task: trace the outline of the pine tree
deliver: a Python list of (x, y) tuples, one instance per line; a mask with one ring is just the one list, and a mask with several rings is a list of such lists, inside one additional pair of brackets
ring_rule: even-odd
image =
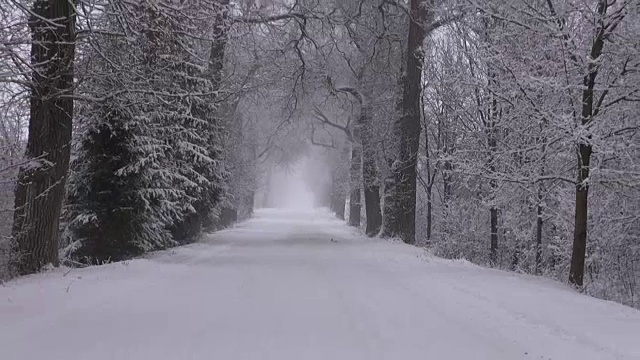
[(89, 68), (93, 78), (86, 91), (96, 95), (97, 100), (81, 106), (82, 117), (77, 147), (78, 155), (69, 192), (69, 232), (72, 242), (68, 250), (71, 257), (77, 261), (86, 262), (123, 259), (145, 252), (193, 240), (210, 218), (219, 200), (224, 173), (220, 164), (220, 130), (215, 118), (215, 90), (207, 76), (206, 68), (194, 54), (203, 53), (206, 46), (185, 35), (181, 27), (191, 25), (183, 13), (156, 7), (151, 2), (145, 2), (121, 14), (133, 30), (131, 36), (118, 38), (99, 38), (100, 52), (93, 55)]

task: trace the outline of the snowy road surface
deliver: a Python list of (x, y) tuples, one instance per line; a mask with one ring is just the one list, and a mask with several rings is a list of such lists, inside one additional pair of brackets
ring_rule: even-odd
[(419, 248), (363, 237), (322, 211), (294, 212), (268, 210), (258, 212), (254, 219), (209, 237), (202, 243), (157, 254), (145, 259), (84, 269), (62, 269), (15, 280), (0, 287), (0, 360), (140, 359), (205, 360), (248, 359), (306, 360), (441, 359), (554, 359), (640, 359), (640, 312), (617, 304), (579, 295), (564, 285), (547, 280), (481, 268), (462, 262), (447, 261), (424, 255)]

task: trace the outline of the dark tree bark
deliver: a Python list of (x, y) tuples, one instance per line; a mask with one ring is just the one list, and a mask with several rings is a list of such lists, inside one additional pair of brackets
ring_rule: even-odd
[(540, 203), (542, 199), (541, 196), (541, 192), (539, 191), (538, 199), (539, 203), (537, 206), (536, 234), (536, 245), (535, 268), (535, 274), (539, 275), (542, 264), (542, 235), (543, 225), (542, 210), (542, 206)]
[(443, 181), (443, 206), (446, 210), (452, 197), (452, 173), (453, 167), (451, 161), (445, 160), (443, 164), (443, 171), (442, 175)]
[(588, 184), (590, 160), (592, 150), (590, 145), (582, 143), (578, 145), (578, 176), (576, 188), (574, 230), (574, 236), (569, 281), (576, 286), (582, 286), (583, 283), (585, 258), (586, 254), (588, 207), (588, 196), (589, 184)]
[(229, 13), (230, 0), (219, 0), (218, 11), (215, 17), (215, 21), (213, 29), (213, 40), (211, 44), (211, 48), (208, 67), (209, 75), (215, 89), (219, 90), (222, 83), (225, 51), (228, 40), (228, 31), (230, 26)]
[[(499, 210), (495, 204), (495, 200), (498, 187), (497, 181), (494, 179), (490, 179), (490, 197), (492, 204), (490, 208), (490, 260), (491, 266), (496, 266), (498, 259), (498, 222)], [(497, 107), (495, 99), (492, 105), (493, 109), (490, 113), (489, 126), (487, 130), (489, 155), (489, 170), (492, 175), (496, 173), (495, 156), (497, 145), (495, 122), (494, 116), (497, 116), (495, 109)]]
[(58, 250), (58, 227), (70, 158), (70, 144), (72, 132), (73, 106), (73, 65), (75, 53), (75, 2), (70, 0), (36, 0), (33, 6), (34, 16), (29, 20), (32, 34), (31, 63), (33, 69), (30, 100), (30, 116), (28, 140), (25, 156), (32, 161), (20, 170), (16, 191), (13, 233), (14, 249), (18, 254), (14, 269), (20, 274), (27, 274), (37, 272), (46, 264), (59, 265)]
[(423, 109), (422, 113), (423, 115), (423, 124), (425, 136), (425, 164), (427, 180), (423, 183), (427, 197), (427, 224), (426, 239), (427, 245), (430, 245), (432, 236), (433, 220), (433, 205), (432, 201), (433, 197), (433, 186), (435, 183), (435, 178), (438, 170), (431, 168), (431, 157), (429, 133), (429, 129), (424, 108), (422, 105)]
[(362, 153), (362, 182), (364, 191), (365, 203), (366, 225), (365, 233), (369, 236), (374, 236), (378, 234), (382, 225), (382, 215), (380, 205), (380, 191), (378, 167), (376, 161), (376, 153), (372, 138), (370, 118), (370, 111), (367, 97), (360, 91), (354, 88), (346, 87), (335, 89), (349, 94), (357, 99), (360, 105), (360, 113), (356, 124), (357, 130), (353, 132), (354, 137), (353, 141), (361, 143)]
[[(398, 204), (397, 189), (400, 173), (397, 158), (399, 144), (394, 141), (384, 150), (385, 160), (389, 171), (384, 180), (383, 193), (383, 216), (382, 229), (380, 235), (382, 237), (392, 237), (398, 234), (397, 208)], [(395, 111), (400, 114), (402, 113), (403, 99), (402, 93), (404, 81), (404, 71), (405, 65), (403, 60), (401, 64), (397, 86), (398, 95), (395, 104)], [(392, 128), (392, 139), (400, 139), (402, 136), (398, 122), (396, 122)]]
[(415, 244), (415, 219), (416, 201), (417, 163), (421, 128), (420, 115), (420, 105), (423, 57), (422, 47), (426, 34), (425, 24), (426, 12), (432, 10), (425, 8), (426, 0), (410, 0), (410, 19), (407, 50), (407, 56), (405, 69), (406, 75), (403, 82), (402, 113), (399, 122), (399, 128), (401, 134), (399, 148), (399, 177), (396, 186), (397, 210), (397, 233), (405, 243)]
[[(569, 281), (579, 287), (583, 286), (583, 282), (587, 240), (588, 216), (588, 200), (590, 165), (590, 161), (592, 153), (592, 147), (589, 141), (590, 137), (580, 141), (577, 148), (578, 172), (576, 187), (574, 230), (574, 236)], [(581, 124), (585, 127), (593, 121), (593, 117), (598, 114), (598, 106), (594, 107), (594, 90), (599, 69), (599, 64), (598, 60), (602, 54), (605, 37), (617, 27), (623, 16), (618, 17), (611, 23), (606, 24), (605, 19), (609, 4), (607, 0), (599, 0), (596, 10), (597, 29), (592, 44), (587, 67), (588, 71), (583, 80), (581, 119)], [(606, 92), (604, 92), (598, 100), (598, 104), (602, 104)]]
[(444, 125), (441, 120), (438, 125), (439, 126), (440, 136), (442, 140), (442, 151), (445, 155), (445, 160), (443, 161), (442, 168), (443, 194), (443, 213), (446, 217), (448, 207), (452, 197), (453, 191), (453, 165), (450, 158), (453, 154), (453, 147), (450, 135), (450, 132), (448, 128), (444, 128)]
[(368, 106), (364, 103), (361, 108), (361, 114), (358, 122), (362, 129), (360, 136), (362, 145), (363, 157), (363, 181), (365, 201), (366, 219), (367, 222), (365, 231), (368, 236), (374, 236), (379, 233), (382, 223), (382, 216), (380, 204), (380, 195), (379, 174), (376, 159), (376, 154), (374, 146), (371, 141), (372, 136), (369, 121), (370, 123)]
[(491, 266), (497, 266), (498, 248), (498, 210), (494, 205), (490, 209), (490, 262)]
[(346, 164), (348, 160), (349, 154), (348, 148), (345, 146), (341, 151), (340, 156), (338, 161), (339, 165), (338, 167), (333, 169), (332, 174), (332, 209), (339, 219), (344, 220), (345, 218), (346, 193), (345, 188), (345, 183), (347, 182), (348, 176), (346, 169), (341, 166), (342, 164)]
[(432, 215), (432, 188), (430, 185), (427, 189), (427, 230), (426, 239), (428, 243), (430, 243), (432, 235), (432, 224), (433, 220)]
[[(350, 174), (350, 181), (351, 185), (350, 189), (350, 208), (348, 225), (358, 227), (360, 226), (361, 210), (361, 189), (360, 185), (362, 156), (362, 151), (360, 146), (356, 141), (352, 142)], [(358, 136), (354, 134), (354, 136), (357, 140)]]
[[(244, 200), (247, 211), (247, 217), (252, 216), (254, 212), (256, 189), (255, 176), (253, 186), (251, 189), (246, 195)], [(251, 140), (249, 152), (251, 161), (251, 166), (255, 169), (257, 166), (257, 150), (256, 141), (254, 140), (255, 130), (254, 126), (250, 127)]]
[[(491, 100), (486, 115), (483, 119), (484, 130), (487, 138), (488, 162), (488, 167), (491, 178), (489, 182), (490, 190), (489, 198), (491, 203), (490, 210), (490, 254), (489, 258), (491, 266), (496, 266), (498, 263), (498, 224), (499, 210), (496, 204), (496, 197), (498, 189), (498, 183), (496, 179), (497, 145), (498, 131), (497, 124), (501, 116), (498, 101), (495, 95), (497, 89), (496, 74), (492, 69), (488, 69), (488, 86), (491, 90), (489, 95)], [(490, 24), (485, 23), (486, 39), (490, 40), (489, 31)]]
[(381, 226), (382, 221), (382, 217), (380, 209), (380, 197), (379, 193), (380, 189), (378, 185), (367, 185), (364, 190), (365, 202), (366, 217), (367, 223), (365, 232), (369, 236), (375, 236), (379, 233)]

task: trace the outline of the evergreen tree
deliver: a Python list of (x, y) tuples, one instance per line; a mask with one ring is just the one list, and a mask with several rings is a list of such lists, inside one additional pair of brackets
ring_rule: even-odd
[(97, 37), (88, 71), (93, 75), (89, 86), (83, 90), (95, 95), (96, 100), (80, 106), (81, 123), (77, 138), (77, 157), (69, 191), (69, 235), (72, 241), (68, 254), (77, 261), (88, 262), (123, 259), (148, 251), (192, 240), (213, 213), (219, 198), (223, 175), (219, 160), (219, 129), (215, 119), (215, 91), (206, 76), (206, 67), (198, 63), (198, 54), (204, 52), (205, 46), (185, 35), (181, 27), (192, 25), (183, 13), (153, 6), (152, 2), (143, 2), (118, 15), (130, 26), (131, 37)]

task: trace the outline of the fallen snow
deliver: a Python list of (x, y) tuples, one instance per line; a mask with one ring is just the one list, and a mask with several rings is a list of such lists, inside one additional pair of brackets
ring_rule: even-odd
[(258, 212), (254, 219), (209, 237), (205, 242), (157, 254), (144, 259), (83, 269), (58, 269), (42, 274), (17, 279), (0, 287), (0, 358), (4, 360), (41, 359), (177, 359), (326, 359), (466, 359), (598, 359), (640, 359), (640, 311), (581, 295), (565, 286), (545, 279), (480, 268), (464, 262), (448, 261), (425, 255), (420, 249), (378, 239), (364, 238), (323, 211), (293, 212), (269, 210)]

